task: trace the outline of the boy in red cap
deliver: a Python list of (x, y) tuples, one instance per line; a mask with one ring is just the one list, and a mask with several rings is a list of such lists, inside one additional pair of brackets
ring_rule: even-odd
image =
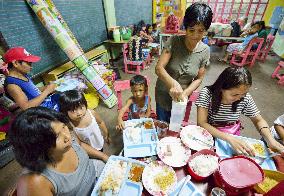
[(26, 49), (22, 47), (15, 47), (10, 49), (3, 55), (4, 61), (8, 66), (8, 75), (5, 80), (4, 86), (6, 91), (18, 105), (22, 109), (24, 110), (31, 107), (35, 107), (40, 105), (43, 106), (55, 109), (57, 109), (56, 104), (52, 98), (48, 96), (55, 91), (56, 85), (54, 84), (50, 84), (46, 86), (41, 89), (42, 91), (37, 87), (35, 85), (27, 74), (31, 71), (32, 67), (32, 63), (40, 61), (40, 57), (33, 55), (26, 51)]

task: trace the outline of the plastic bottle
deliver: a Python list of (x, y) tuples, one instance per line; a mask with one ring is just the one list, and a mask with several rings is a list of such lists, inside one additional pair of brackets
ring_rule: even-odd
[(179, 102), (172, 101), (171, 117), (170, 120), (169, 130), (179, 132), (182, 124), (182, 122), (184, 118), (185, 113), (187, 104), (187, 99), (184, 100)]
[(119, 42), (120, 40), (120, 33), (119, 29), (115, 29), (113, 32), (113, 37), (115, 42)]

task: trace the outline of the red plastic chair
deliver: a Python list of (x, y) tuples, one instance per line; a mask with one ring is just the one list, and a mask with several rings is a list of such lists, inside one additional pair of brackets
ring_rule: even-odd
[(182, 126), (186, 126), (190, 124), (196, 124), (191, 122), (190, 123), (189, 119), (191, 111), (192, 103), (193, 105), (194, 101), (195, 103), (199, 95), (199, 91), (194, 91), (189, 97), (188, 102), (186, 108), (186, 110), (184, 118), (182, 125)]
[[(122, 106), (122, 91), (127, 90), (131, 89), (130, 88), (130, 80), (123, 80), (121, 81), (115, 81), (114, 84), (114, 89), (116, 93), (118, 100), (118, 111), (122, 108), (123, 104)], [(128, 120), (128, 112), (127, 110), (124, 114), (122, 119), (125, 121), (126, 120)], [(156, 119), (156, 115), (157, 116), (154, 110), (151, 111), (151, 115), (150, 117), (154, 119)], [(150, 80), (146, 77), (148, 85), (149, 87), (150, 81)]]
[[(251, 68), (254, 64), (258, 55), (259, 55), (259, 51), (261, 50), (264, 39), (262, 38), (260, 38), (256, 37), (258, 38), (253, 38), (249, 43), (245, 50), (240, 54), (238, 51), (234, 51), (232, 55), (232, 57), (230, 61), (230, 64), (238, 66), (243, 66), (249, 64), (249, 65)], [(255, 44), (258, 44), (258, 46), (256, 50), (252, 50), (252, 46)]]
[(270, 50), (275, 39), (275, 38), (276, 37), (271, 34), (269, 34), (266, 41), (265, 46), (259, 51), (259, 55), (258, 55), (257, 59), (263, 62), (265, 61)]
[(284, 61), (280, 61), (278, 64), (278, 65), (274, 71), (272, 75), (272, 78), (277, 78), (279, 79), (278, 84), (280, 85), (284, 85), (284, 74), (281, 74), (279, 73), (280, 69), (284, 69)]
[[(145, 62), (143, 60), (141, 61), (130, 61), (128, 58), (128, 44), (123, 44), (123, 53), (124, 63), (125, 73), (134, 74), (140, 75), (140, 71), (141, 67), (143, 70), (145, 66)], [(134, 70), (129, 70), (129, 68), (132, 69)], [(130, 65), (130, 67), (127, 66)]]

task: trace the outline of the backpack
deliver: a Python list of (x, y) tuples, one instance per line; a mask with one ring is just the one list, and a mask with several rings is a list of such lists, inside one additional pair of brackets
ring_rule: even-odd
[(231, 32), (231, 35), (229, 36), (234, 37), (239, 37), (241, 33), (240, 25), (236, 22), (235, 21), (231, 23), (232, 28), (233, 28)]

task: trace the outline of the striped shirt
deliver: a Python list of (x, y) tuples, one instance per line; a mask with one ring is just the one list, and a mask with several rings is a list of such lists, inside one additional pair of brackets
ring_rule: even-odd
[(222, 104), (221, 102), (219, 109), (216, 114), (215, 112), (214, 115), (211, 107), (212, 95), (212, 94), (208, 88), (204, 87), (200, 92), (199, 97), (195, 103), (197, 107), (203, 107), (208, 109), (208, 119), (207, 119), (209, 124), (227, 124), (234, 123), (240, 119), (240, 115), (243, 114), (248, 117), (254, 117), (258, 115), (260, 113), (253, 99), (249, 93), (248, 92), (240, 103), (239, 103), (235, 112), (232, 109), (232, 104)]

